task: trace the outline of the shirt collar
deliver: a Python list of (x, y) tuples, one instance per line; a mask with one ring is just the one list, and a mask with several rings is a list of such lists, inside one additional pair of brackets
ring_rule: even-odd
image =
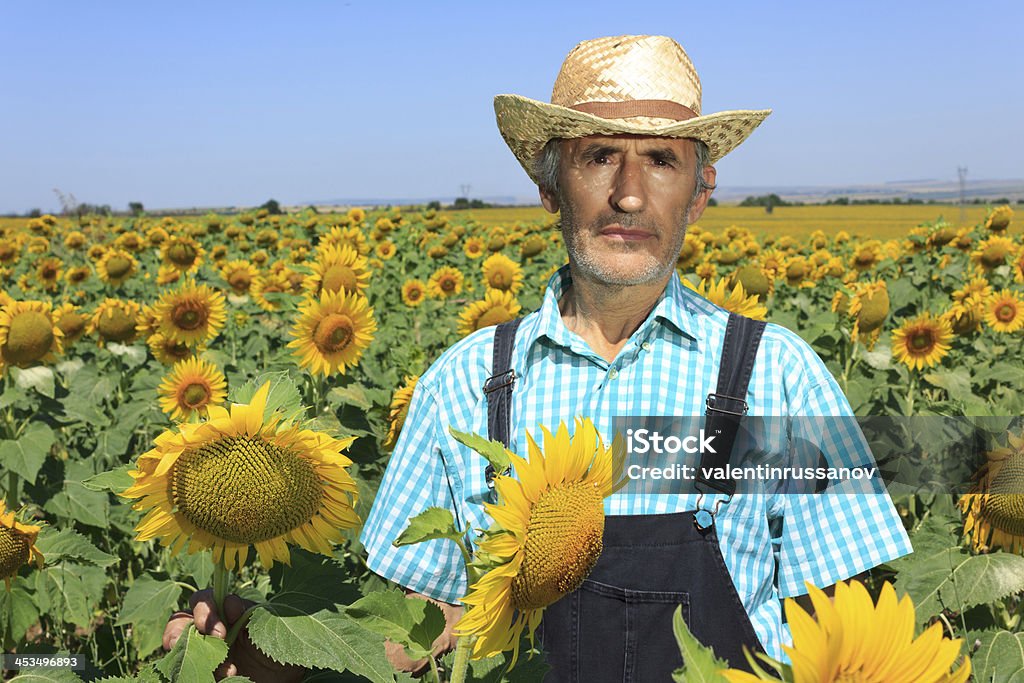
[[(682, 286), (678, 276), (673, 274), (648, 318), (643, 322), (635, 334), (638, 339), (646, 339), (650, 334), (651, 328), (655, 321), (665, 322), (679, 333), (697, 341), (692, 298), (700, 296)], [(558, 344), (567, 347), (573, 347), (575, 335), (569, 332), (562, 320), (559, 308), (559, 300), (572, 281), (569, 264), (566, 264), (557, 270), (549, 279), (537, 323), (526, 340), (528, 346), (542, 337), (546, 337)]]

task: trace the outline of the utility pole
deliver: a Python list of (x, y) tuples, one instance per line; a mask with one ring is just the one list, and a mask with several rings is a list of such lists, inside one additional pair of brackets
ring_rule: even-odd
[(965, 206), (966, 200), (966, 178), (968, 170), (966, 166), (958, 166), (957, 170), (959, 182), (959, 198), (960, 218), (959, 222), (962, 227), (966, 222), (966, 210)]
[(471, 188), (471, 184), (460, 184), (460, 196), (465, 197), (468, 201), (469, 195)]

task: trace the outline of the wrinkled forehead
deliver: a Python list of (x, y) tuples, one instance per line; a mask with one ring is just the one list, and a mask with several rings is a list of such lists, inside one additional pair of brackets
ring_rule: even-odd
[(640, 154), (647, 154), (658, 151), (671, 152), (681, 158), (689, 158), (695, 154), (694, 147), (694, 140), (690, 138), (677, 138), (661, 136), (626, 134), (618, 135), (591, 135), (579, 138), (566, 139), (561, 141), (561, 148), (564, 153), (571, 155), (598, 148), (619, 151), (633, 151)]

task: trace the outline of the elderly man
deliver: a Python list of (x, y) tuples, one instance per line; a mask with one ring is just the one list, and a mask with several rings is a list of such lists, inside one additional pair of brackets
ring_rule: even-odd
[[(703, 416), (721, 426), (733, 413), (782, 417), (850, 415), (849, 405), (817, 354), (796, 335), (776, 325), (752, 325), (682, 287), (674, 269), (687, 227), (701, 217), (716, 182), (715, 162), (742, 142), (771, 113), (766, 110), (701, 114), (700, 81), (686, 53), (674, 40), (657, 36), (619, 36), (582, 42), (569, 54), (556, 80), (550, 104), (507, 94), (495, 98), (498, 129), (539, 190), (546, 210), (559, 213), (569, 262), (551, 278), (540, 310), (515, 323), (479, 330), (445, 352), (418, 381), (405, 424), (362, 533), (369, 568), (410, 593), (442, 605), (449, 628), (435, 644), (437, 654), (451, 648), (467, 585), (462, 556), (453, 542), (439, 540), (401, 548), (392, 545), (411, 517), (430, 507), (448, 508), (465, 530), (485, 528), (491, 524), (483, 505), (493, 499), (492, 476), (484, 459), (452, 438), (448, 429), (490, 435), (518, 453), (526, 452), (527, 436), (587, 416), (608, 440), (616, 417), (630, 415)], [(884, 495), (732, 495), (728, 482), (703, 480), (700, 494), (654, 495), (624, 491), (605, 500), (604, 551), (584, 585), (546, 608), (539, 637), (556, 681), (664, 680), (682, 662), (672, 634), (671, 615), (681, 603), (693, 634), (736, 667), (746, 667), (743, 647), (779, 658), (788, 638), (779, 599), (806, 593), (805, 582), (827, 587), (912, 550), (891, 501)], [(397, 668), (420, 672), (427, 662), (411, 662), (397, 646), (387, 646)], [(195, 611), (200, 631), (214, 629), (207, 599)], [(826, 457), (833, 441), (821, 440)]]
[[(550, 104), (508, 94), (495, 98), (498, 124), (504, 139), (539, 189), (544, 208), (559, 213), (569, 263), (551, 278), (541, 309), (502, 333), (510, 374), (494, 352), (495, 328), (479, 331), (450, 348), (419, 380), (406, 422), (362, 535), (371, 569), (415, 594), (444, 604), (450, 625), (458, 618), (467, 586), (459, 550), (446, 540), (398, 548), (391, 545), (410, 517), (431, 506), (447, 507), (469, 529), (490, 525), (482, 504), (491, 498), (485, 460), (452, 439), (447, 429), (488, 434), (524, 454), (527, 432), (588, 416), (608, 438), (614, 417), (625, 415), (704, 415), (707, 395), (723, 385), (719, 370), (726, 363), (747, 381), (735, 406), (719, 391), (726, 412), (742, 403), (752, 416), (850, 415), (849, 405), (819, 357), (796, 335), (773, 324), (749, 334), (722, 356), (730, 314), (682, 287), (674, 269), (687, 227), (701, 217), (716, 182), (713, 164), (743, 141), (771, 112), (733, 111), (702, 115), (698, 76), (684, 50), (669, 37), (619, 36), (582, 42), (568, 56), (555, 83)], [(671, 630), (671, 613), (685, 603), (691, 630), (735, 666), (745, 667), (742, 646), (780, 658), (786, 637), (779, 598), (806, 594), (805, 581), (826, 587), (912, 550), (891, 502), (886, 495), (738, 496), (731, 502), (713, 485), (707, 497), (618, 494), (606, 500), (605, 550), (587, 582), (545, 611), (541, 640), (556, 680), (663, 680), (681, 661)], [(709, 512), (710, 529), (695, 523), (698, 504)], [(505, 400), (512, 419), (496, 419), (494, 404)], [(393, 660), (408, 668), (423, 667), (394, 653)]]

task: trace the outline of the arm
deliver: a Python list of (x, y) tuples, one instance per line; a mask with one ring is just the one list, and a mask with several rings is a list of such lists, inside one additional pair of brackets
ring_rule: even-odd
[[(440, 657), (454, 649), (457, 639), (453, 632), (455, 625), (461, 617), (463, 610), (462, 606), (441, 602), (405, 588), (407, 598), (426, 600), (438, 606), (442, 611), (445, 617), (446, 625), (444, 632), (434, 641), (433, 654), (435, 658)], [(390, 641), (385, 641), (385, 651), (389, 661), (396, 670), (408, 672), (416, 676), (422, 675), (428, 668), (428, 659), (411, 660), (402, 646)]]

